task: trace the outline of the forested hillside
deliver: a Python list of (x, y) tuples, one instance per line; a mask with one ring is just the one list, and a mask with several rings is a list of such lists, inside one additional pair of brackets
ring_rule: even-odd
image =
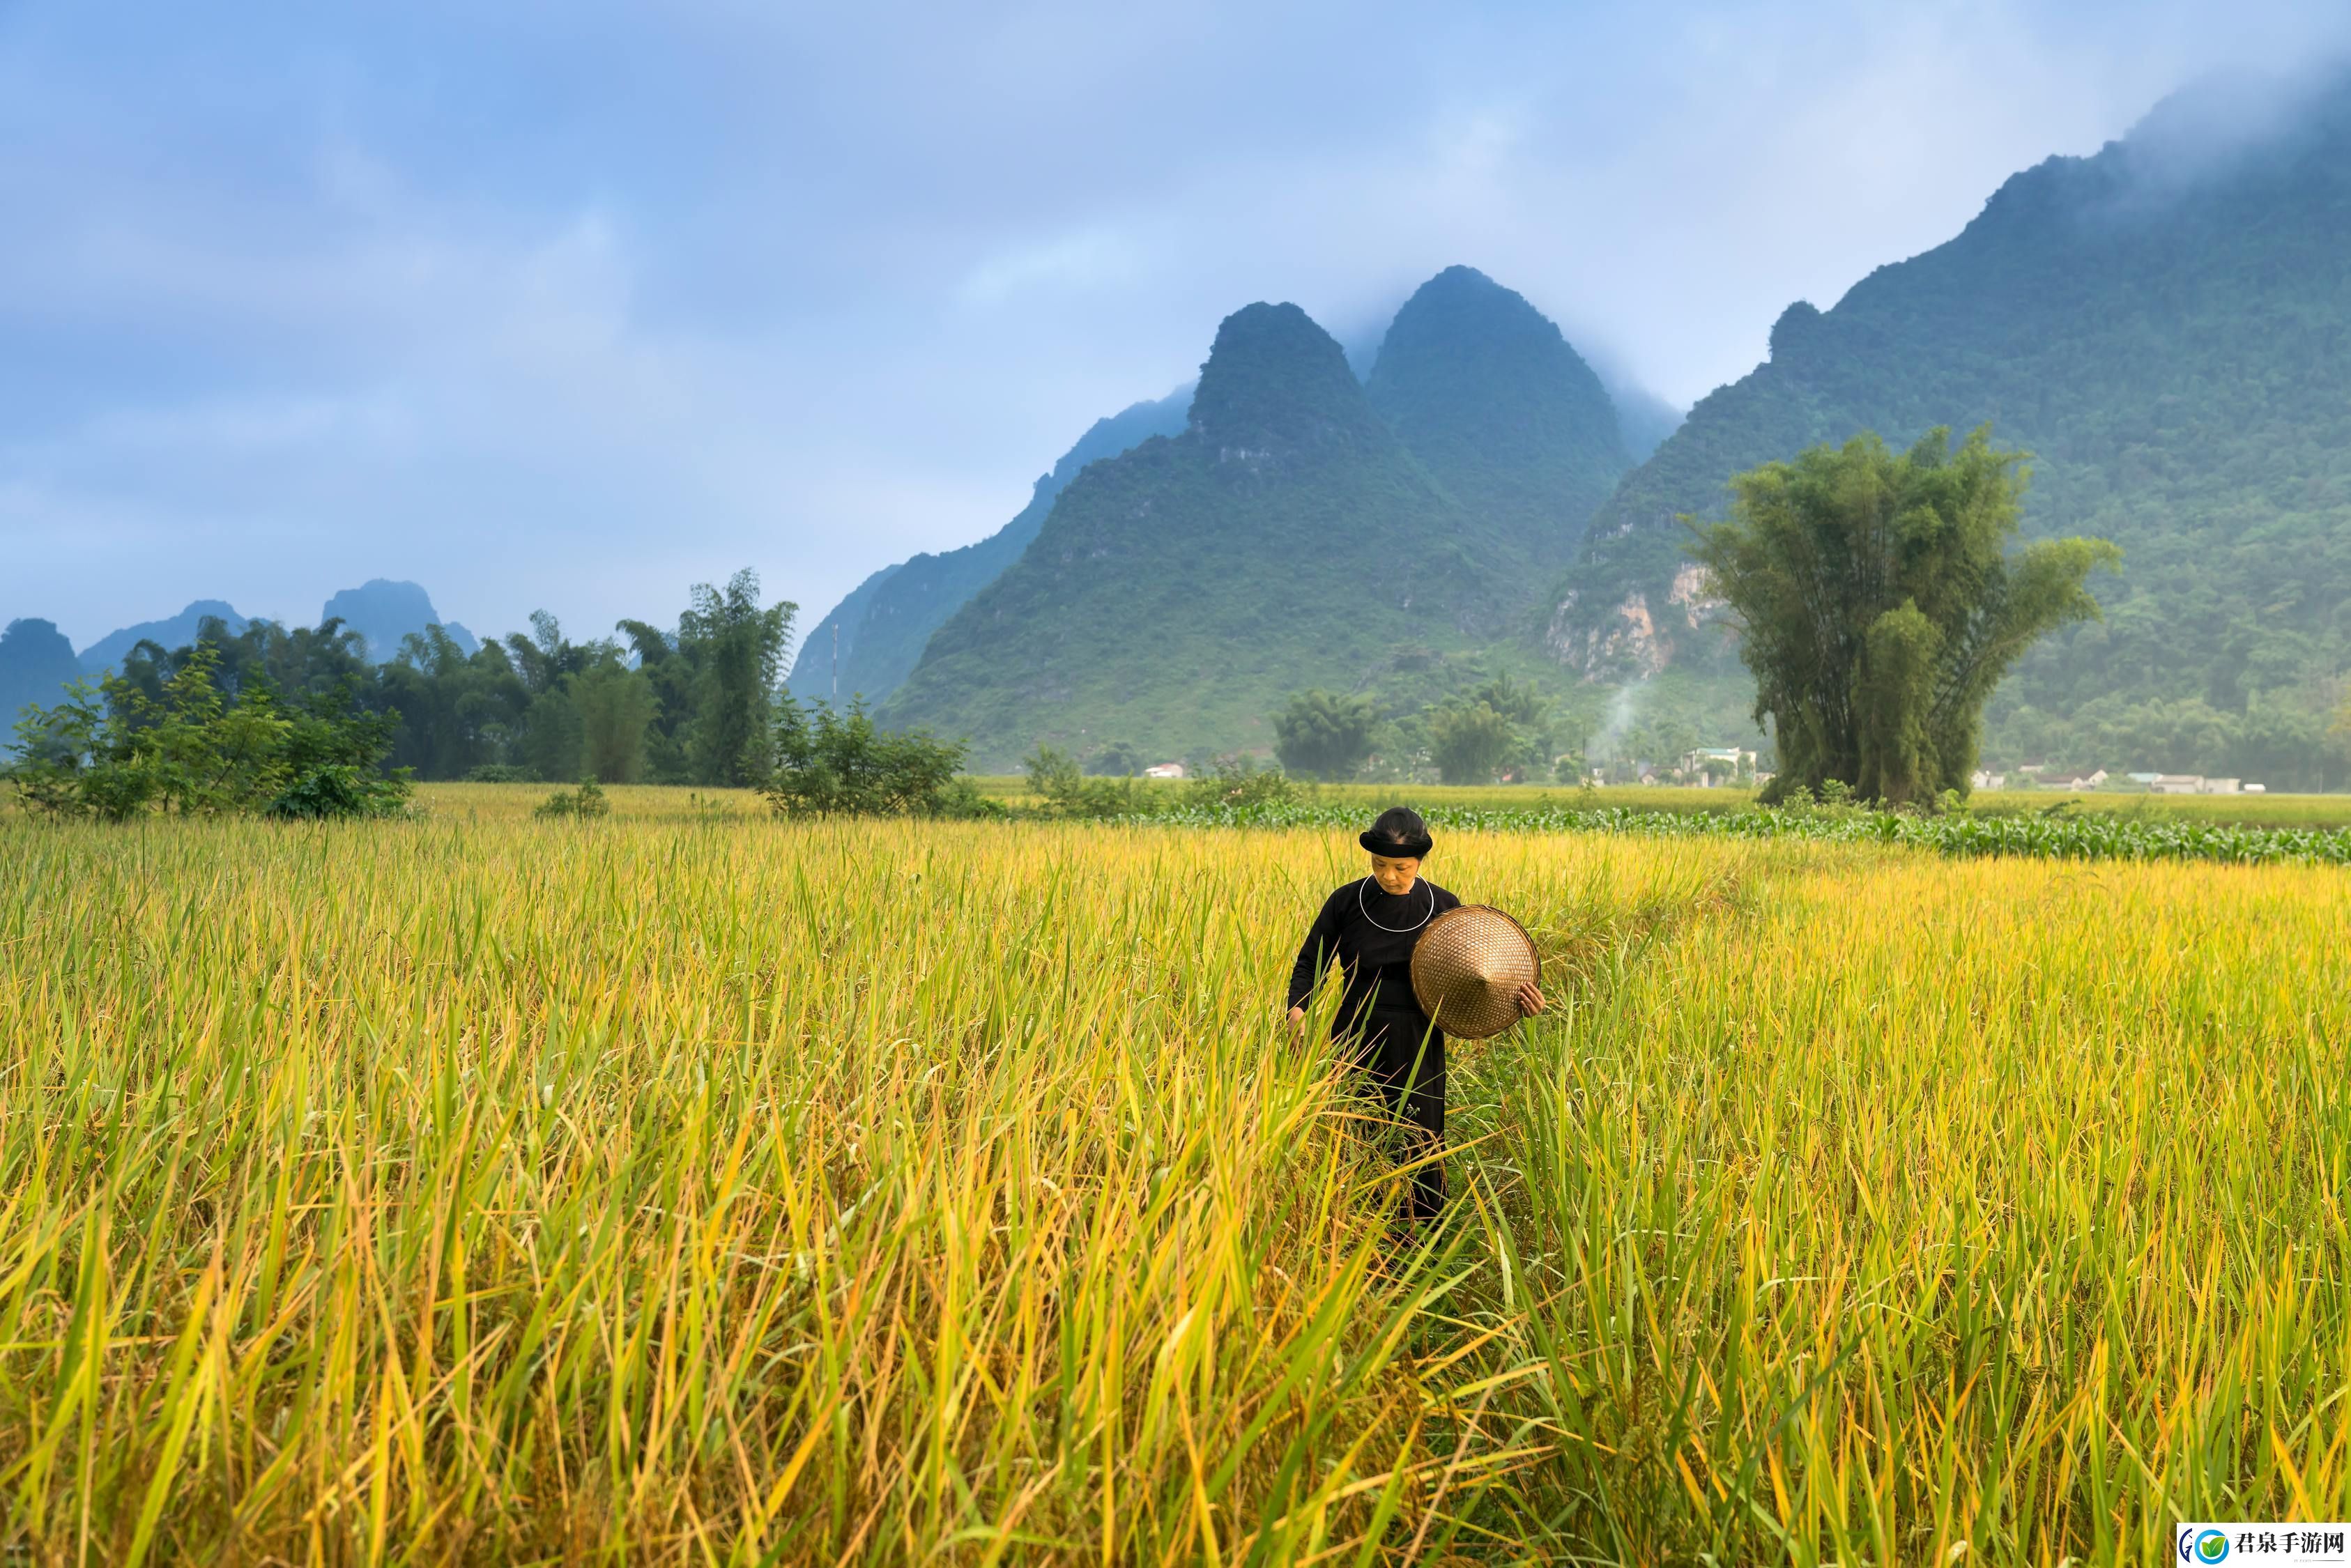
[(2323, 713), (2351, 657), (2351, 92), (2336, 87), (2263, 138), (2216, 152), (2210, 133), (2223, 107), (2189, 94), (2162, 105), (2126, 139), (2089, 158), (2054, 158), (2007, 182), (1964, 232), (1945, 246), (1870, 275), (1826, 313), (1799, 302), (1773, 328), (1769, 362), (1707, 398), (1601, 509), (1583, 556), (1562, 579), (1547, 641), (1558, 658), (1602, 679), (1636, 674), (1669, 664), (1728, 670), (1730, 645), (1693, 601), (1677, 514), (1719, 515), (1731, 473), (1868, 428), (1903, 444), (1933, 426), (1991, 424), (1996, 441), (2034, 453), (2027, 533), (2102, 535), (2124, 546), (2124, 571), (2097, 584), (2106, 619), (2051, 641), (2022, 662), (1992, 709), (1991, 751), (2026, 758), (2266, 776), (2272, 784), (2318, 785), (2327, 760)]
[(1017, 559), (1036, 536), (1059, 493), (1090, 463), (1121, 454), (1153, 435), (1175, 434), (1184, 428), (1189, 400), (1188, 388), (1165, 399), (1136, 403), (1093, 424), (1034, 486), (1030, 501), (1009, 523), (982, 541), (946, 552), (920, 554), (872, 574), (818, 624), (803, 642), (790, 678), (792, 693), (802, 699), (831, 697), (834, 690), (835, 632), (838, 628), (838, 689), (842, 700), (860, 695), (876, 704), (893, 693), (915, 665), (935, 628)]
[(916, 672), (883, 708), (885, 719), (971, 737), (979, 766), (1007, 767), (1040, 741), (1085, 753), (1114, 739), (1162, 753), (1268, 743), (1270, 716), (1286, 692), (1314, 684), (1350, 688), (1405, 647), (1456, 647), (1499, 633), (1519, 590), (1490, 564), (1512, 551), (1504, 528), (1471, 517), (1439, 487), (1375, 413), (1332, 339), (1294, 305), (1255, 304), (1222, 323), (1183, 432), (1087, 468), (1064, 491), (1024, 556), (939, 629)]
[[(787, 682), (792, 695), (802, 700), (824, 700), (830, 696), (836, 660), (841, 671), (850, 671), (867, 610), (880, 589), (907, 563), (893, 562), (872, 571), (832, 608), (803, 643)], [(853, 694), (858, 688), (853, 683), (842, 685), (843, 695)]]

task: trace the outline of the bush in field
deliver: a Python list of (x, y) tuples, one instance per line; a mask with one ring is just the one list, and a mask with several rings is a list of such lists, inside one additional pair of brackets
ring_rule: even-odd
[(1137, 814), (1148, 809), (1152, 799), (1133, 778), (1087, 777), (1071, 756), (1054, 747), (1040, 746), (1025, 762), (1030, 793), (1038, 798), (1040, 815), (1070, 819), (1106, 820)]
[(379, 816), (401, 810), (411, 794), (406, 771), (382, 772), (398, 715), (357, 713), (341, 692), (330, 691), (284, 703), (266, 679), (256, 679), (232, 697), (215, 684), (219, 646), (208, 641), (193, 645), (184, 661), (153, 690), (111, 674), (96, 687), (78, 681), (54, 708), (31, 707), (16, 726), (18, 761), (10, 774), (27, 804), (45, 814), (121, 822), (152, 810), (178, 815), (251, 814), (301, 819)]
[(601, 786), (593, 779), (583, 780), (576, 790), (557, 791), (533, 811), (533, 816), (545, 819), (593, 819), (608, 815), (611, 809), (609, 800)]
[(1238, 810), (1284, 805), (1300, 800), (1305, 793), (1297, 783), (1278, 768), (1262, 768), (1250, 758), (1222, 759), (1208, 772), (1192, 781), (1186, 790), (1189, 803), (1195, 807)]
[(808, 710), (786, 694), (779, 702), (772, 769), (759, 789), (778, 813), (786, 815), (913, 816), (967, 816), (986, 814), (989, 809), (968, 782), (958, 778), (967, 749), (960, 742), (942, 742), (921, 731), (884, 731), (874, 726), (862, 699), (855, 700), (844, 715), (823, 704)]

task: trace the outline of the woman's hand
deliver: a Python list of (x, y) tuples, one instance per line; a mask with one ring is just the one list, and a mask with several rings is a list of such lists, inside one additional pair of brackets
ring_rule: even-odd
[(1532, 982), (1524, 982), (1518, 987), (1516, 996), (1522, 1015), (1531, 1016), (1541, 1012), (1545, 1006), (1545, 998), (1540, 989)]
[(1289, 1009), (1287, 1017), (1290, 1028), (1295, 1034), (1302, 1038), (1307, 1030), (1307, 1014), (1302, 1007), (1293, 1007)]

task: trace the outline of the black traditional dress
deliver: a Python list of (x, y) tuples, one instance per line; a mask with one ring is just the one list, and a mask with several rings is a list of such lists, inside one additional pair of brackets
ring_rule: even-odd
[(1420, 1009), (1410, 981), (1410, 959), (1420, 935), (1437, 915), (1459, 905), (1457, 896), (1422, 878), (1404, 895), (1390, 895), (1368, 876), (1335, 890), (1318, 914), (1297, 956), (1289, 988), (1289, 1006), (1305, 1007), (1335, 957), (1343, 971), (1343, 987), (1336, 1034), (1405, 1131), (1407, 1161), (1426, 1161), (1415, 1172), (1409, 1210), (1415, 1218), (1433, 1218), (1446, 1202), (1442, 1155), (1446, 1089), (1445, 1039)]

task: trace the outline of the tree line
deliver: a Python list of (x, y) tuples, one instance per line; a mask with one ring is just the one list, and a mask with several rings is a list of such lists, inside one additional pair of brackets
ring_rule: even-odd
[(696, 585), (674, 630), (628, 618), (609, 636), (577, 643), (543, 610), (530, 617), (531, 629), (466, 653), (437, 624), (407, 637), (392, 660), (371, 664), (360, 636), (332, 619), (313, 629), (256, 622), (234, 633), (217, 618), (204, 620), (193, 643), (174, 650), (144, 641), (97, 683), (76, 682), (61, 704), (25, 713), (8, 774), (30, 806), (53, 815), (124, 821), (150, 811), (311, 818), (394, 814), (407, 803), (413, 779), (577, 783), (545, 802), (540, 816), (593, 818), (610, 810), (601, 785), (640, 781), (758, 789), (780, 815), (983, 815), (1000, 810), (961, 778), (965, 747), (921, 733), (878, 730), (861, 705), (802, 708), (781, 685), (796, 605), (762, 603), (758, 578), (747, 569), (721, 586)]
[(310, 629), (256, 620), (238, 633), (207, 619), (192, 644), (171, 650), (145, 641), (131, 650), (101, 698), (133, 721), (162, 701), (170, 685), (201, 662), (227, 706), (260, 692), (280, 706), (335, 703), (381, 726), (384, 766), (422, 780), (527, 780), (753, 786), (768, 778), (796, 607), (788, 600), (762, 605), (759, 578), (747, 568), (721, 585), (695, 585), (674, 628), (626, 618), (608, 635), (575, 641), (549, 612), (534, 612), (528, 632), (485, 643), (470, 656), (437, 624), (408, 636), (391, 660), (370, 664), (359, 635), (332, 620)]
[(1563, 713), (1558, 702), (1505, 673), (1411, 712), (1390, 716), (1372, 695), (1311, 689), (1291, 695), (1282, 710), (1272, 716), (1276, 756), (1285, 769), (1303, 777), (1331, 781), (1357, 778), (1377, 763), (1384, 772), (1408, 777), (1431, 769), (1447, 784), (1480, 784), (1497, 781), (1578, 783), (1585, 776), (1585, 727), (1578, 716)]

